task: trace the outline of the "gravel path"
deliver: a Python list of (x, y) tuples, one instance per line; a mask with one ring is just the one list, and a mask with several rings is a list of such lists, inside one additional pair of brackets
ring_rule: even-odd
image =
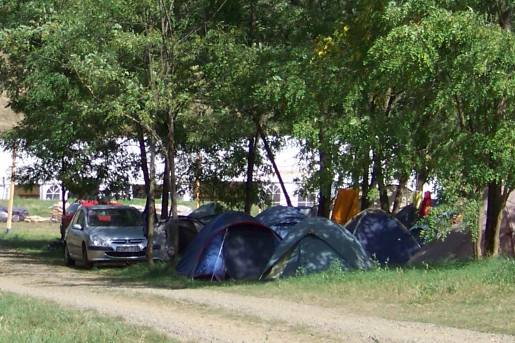
[(341, 309), (331, 309), (279, 300), (238, 295), (206, 289), (189, 289), (173, 290), (137, 287), (121, 287), (93, 274), (64, 267), (41, 264), (36, 260), (0, 248), (0, 290), (50, 300), (65, 306), (83, 309), (92, 309), (104, 314), (121, 317), (128, 322), (151, 327), (181, 341), (216, 342), (439, 342), (515, 342), (515, 336), (488, 334), (421, 323), (386, 320), (381, 318), (358, 316)]

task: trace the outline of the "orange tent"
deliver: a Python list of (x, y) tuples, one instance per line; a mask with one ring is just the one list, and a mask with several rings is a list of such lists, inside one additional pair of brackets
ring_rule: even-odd
[(348, 188), (346, 189), (339, 189), (337, 195), (336, 199), (331, 216), (331, 220), (339, 224), (344, 224), (358, 213), (360, 209), (359, 198), (359, 193), (356, 189)]

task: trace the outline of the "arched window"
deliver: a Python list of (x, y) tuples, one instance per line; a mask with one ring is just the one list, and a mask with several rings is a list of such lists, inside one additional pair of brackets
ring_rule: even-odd
[(281, 190), (277, 185), (273, 184), (269, 187), (269, 189), (268, 193), (271, 201), (271, 206), (280, 205), (281, 201)]
[(312, 194), (309, 194), (303, 195), (301, 191), (297, 196), (297, 206), (302, 207), (310, 207), (314, 206), (316, 201), (316, 197)]
[(59, 186), (55, 185), (52, 185), (46, 190), (45, 197), (46, 200), (59, 200), (61, 195), (61, 191)]

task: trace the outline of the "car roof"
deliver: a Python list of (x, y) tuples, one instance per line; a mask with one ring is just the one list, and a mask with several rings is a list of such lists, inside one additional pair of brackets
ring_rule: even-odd
[(101, 205), (87, 206), (86, 208), (94, 210), (97, 209), (126, 209), (137, 210), (135, 207), (126, 205), (115, 205), (111, 204), (109, 205)]

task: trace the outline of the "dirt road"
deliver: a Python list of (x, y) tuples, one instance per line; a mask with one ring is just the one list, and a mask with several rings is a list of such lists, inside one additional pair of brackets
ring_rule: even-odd
[(138, 287), (122, 287), (91, 273), (64, 267), (41, 264), (36, 260), (0, 248), (0, 290), (49, 300), (65, 306), (82, 309), (91, 309), (107, 315), (121, 317), (128, 322), (151, 327), (181, 341), (210, 342), (433, 342), (515, 342), (515, 337), (482, 333), (419, 323), (394, 321), (371, 317), (356, 316), (341, 309), (331, 309), (279, 300), (238, 295), (206, 289), (189, 289), (173, 290)]

